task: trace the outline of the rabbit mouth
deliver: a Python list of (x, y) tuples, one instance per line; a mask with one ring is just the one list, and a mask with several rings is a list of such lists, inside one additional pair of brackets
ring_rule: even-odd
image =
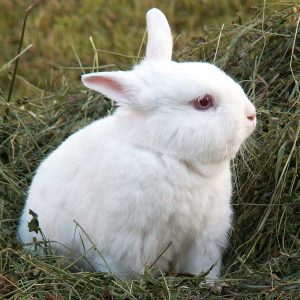
[(253, 122), (249, 124), (246, 128), (246, 135), (245, 140), (255, 131), (257, 122), (256, 121), (255, 119)]

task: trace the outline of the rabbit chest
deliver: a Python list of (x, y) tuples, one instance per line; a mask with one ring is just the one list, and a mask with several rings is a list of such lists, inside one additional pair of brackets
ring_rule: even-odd
[[(110, 177), (110, 171), (106, 172), (105, 184), (101, 185), (104, 190), (103, 195), (109, 194), (109, 199), (102, 199), (103, 223), (104, 227), (101, 234), (97, 236), (102, 245), (110, 245), (104, 252), (110, 252), (112, 247), (116, 252), (116, 257), (124, 257), (131, 256), (140, 257), (140, 262), (136, 265), (143, 264), (150, 265), (161, 255), (159, 265), (165, 269), (187, 252), (195, 240), (203, 239), (204, 246), (207, 241), (213, 241), (220, 246), (225, 244), (228, 230), (230, 226), (231, 212), (230, 200), (231, 189), (229, 163), (225, 162), (223, 165), (203, 164), (193, 165), (167, 156), (141, 149), (119, 149), (120, 153), (119, 157), (126, 157), (126, 152), (130, 150), (131, 157), (127, 160), (115, 158), (114, 162), (119, 171), (111, 174), (114, 178)], [(117, 179), (118, 185), (113, 188), (112, 184)], [(133, 259), (128, 259), (132, 263)]]
[[(161, 156), (160, 158), (165, 170), (153, 176), (146, 184), (142, 190), (147, 191), (147, 184), (151, 190), (149, 197), (149, 202), (144, 203), (143, 207), (147, 208), (142, 215), (144, 228), (148, 228), (147, 233), (149, 236), (157, 234), (152, 240), (157, 241), (157, 250), (160, 251), (164, 247), (172, 243), (173, 256), (176, 257), (180, 253), (184, 252), (194, 241), (200, 238), (204, 240), (214, 240), (221, 245), (225, 243), (226, 237), (226, 233), (230, 226), (231, 212), (230, 198), (231, 196), (231, 187), (229, 166), (226, 162), (222, 167), (214, 165), (206, 164), (193, 165), (165, 156)], [(151, 194), (153, 197), (151, 201)]]

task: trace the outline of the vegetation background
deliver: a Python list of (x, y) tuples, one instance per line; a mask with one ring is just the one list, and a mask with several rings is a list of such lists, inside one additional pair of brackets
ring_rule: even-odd
[[(299, 143), (299, 119), (300, 41), (299, 34), (300, 6), (297, 1), (217, 0), (190, 1), (86, 0), (50, 1), (36, 0), (0, 0), (0, 299), (217, 299), (297, 299), (300, 293), (300, 268), (299, 209), (300, 199), (299, 166), (300, 162)], [(144, 55), (145, 14), (148, 9), (155, 6), (164, 11), (172, 27), (175, 41), (174, 60), (203, 60), (213, 62), (224, 69), (241, 83), (258, 109), (258, 127), (254, 136), (247, 144), (233, 163), (235, 220), (229, 248), (224, 257), (223, 276), (213, 288), (200, 284), (203, 275), (193, 277), (165, 274), (158, 278), (152, 276), (151, 270), (138, 280), (120, 282), (110, 275), (97, 273), (70, 273), (63, 263), (64, 258), (50, 254), (44, 257), (26, 254), (15, 238), (15, 231), (28, 186), (39, 162), (65, 138), (80, 128), (94, 120), (111, 112), (113, 103), (100, 95), (86, 90), (80, 83), (80, 75), (94, 70), (128, 69)], [(28, 17), (25, 26), (26, 9)]]
[[(157, 6), (165, 12), (172, 26), (175, 36), (175, 51), (183, 49), (192, 38), (198, 38), (206, 35), (206, 27), (229, 22), (237, 19), (239, 15), (245, 15), (246, 10), (250, 12), (252, 0), (209, 1), (160, 1), (114, 0), (110, 1), (100, 0), (88, 0), (84, 1), (72, 0), (65, 1), (55, 0), (48, 1), (38, 0), (34, 1), (30, 0), (1, 0), (0, 21), (0, 65), (7, 63), (15, 56), (18, 47), (23, 19), (27, 7), (34, 2), (35, 7), (30, 14), (26, 28), (24, 39), (24, 47), (33, 45), (21, 59), (18, 73), (19, 79), (14, 93), (20, 92), (20, 96), (30, 96), (36, 93), (35, 87), (46, 89), (50, 89), (60, 83), (61, 78), (75, 79), (73, 84), (78, 84), (79, 75), (83, 71), (77, 69), (73, 70), (61, 68), (80, 67), (79, 60), (84, 68), (93, 66), (94, 53), (90, 36), (98, 52), (98, 61), (101, 66), (114, 64), (113, 68), (127, 68), (137, 61), (140, 47), (145, 31), (145, 13), (149, 8)], [(1, 72), (1, 86), (10, 83), (6, 73)]]

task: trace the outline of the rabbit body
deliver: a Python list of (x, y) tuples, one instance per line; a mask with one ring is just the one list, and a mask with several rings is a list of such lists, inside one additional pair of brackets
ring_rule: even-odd
[(230, 160), (234, 158), (240, 146), (255, 128), (255, 108), (238, 84), (217, 67), (207, 63), (177, 63), (171, 60), (171, 32), (163, 14), (155, 8), (147, 13), (148, 39), (146, 59), (130, 71), (103, 72), (87, 74), (82, 77), (83, 83), (89, 88), (104, 94), (117, 102), (120, 106), (114, 114), (91, 124), (71, 136), (43, 161), (37, 171), (32, 183), (18, 229), (18, 236), (23, 242), (30, 243), (36, 234), (28, 231), (29, 208), (38, 214), (40, 226), (47, 239), (61, 243), (54, 244), (58, 251), (76, 256), (85, 255), (84, 267), (100, 271), (112, 271), (122, 278), (137, 273), (143, 273), (145, 268), (155, 266), (161, 270), (197, 274), (210, 270), (209, 277), (216, 278), (220, 273), (222, 250), (225, 246), (231, 222), (232, 209), (230, 204), (231, 190)]
[[(167, 155), (134, 145), (121, 136), (131, 128), (125, 128), (123, 122), (118, 122), (117, 114), (95, 122), (71, 136), (40, 165), (31, 186), (19, 229), (19, 235), (24, 242), (30, 242), (35, 234), (28, 232), (27, 223), (30, 219), (27, 210), (31, 209), (38, 214), (40, 226), (48, 240), (61, 242), (71, 250), (76, 257), (85, 252), (79, 238), (79, 228), (76, 233), (74, 220), (81, 226), (106, 260), (109, 268), (120, 276), (128, 276), (133, 272), (142, 273), (145, 266), (151, 266), (162, 253), (155, 265), (160, 269), (197, 274), (208, 269), (220, 260), (221, 250), (226, 241), (226, 234), (230, 226), (231, 209), (229, 204), (231, 191), (229, 166), (227, 162), (216, 165), (207, 164), (191, 165)], [(97, 251), (88, 249), (92, 246), (85, 233), (81, 233), (88, 259), (96, 270), (108, 272), (108, 268)], [(172, 243), (164, 253), (162, 252)], [(217, 267), (215, 275), (219, 272)]]

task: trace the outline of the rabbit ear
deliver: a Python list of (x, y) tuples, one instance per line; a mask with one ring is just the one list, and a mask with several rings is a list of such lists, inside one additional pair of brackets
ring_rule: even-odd
[(147, 21), (148, 39), (146, 51), (146, 59), (155, 59), (171, 60), (172, 56), (172, 46), (173, 46), (171, 29), (170, 28), (167, 20), (164, 14), (159, 10), (155, 8), (149, 10), (146, 17)]
[(113, 72), (99, 72), (82, 75), (81, 79), (84, 85), (90, 89), (94, 90), (101, 93), (105, 95), (109, 98), (121, 104), (129, 105), (135, 97), (138, 89), (137, 81), (134, 76), (130, 71), (117, 71)]

